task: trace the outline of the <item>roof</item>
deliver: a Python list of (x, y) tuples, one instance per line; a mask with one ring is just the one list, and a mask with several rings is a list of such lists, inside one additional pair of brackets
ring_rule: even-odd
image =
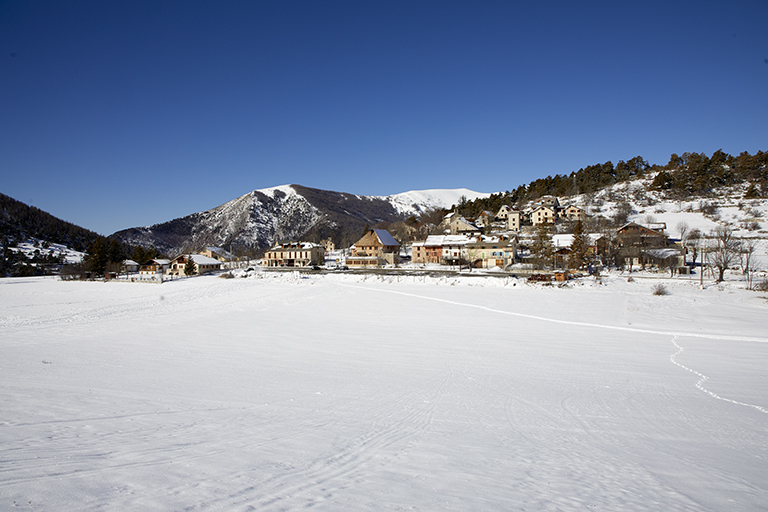
[(269, 250), (271, 251), (282, 250), (292, 250), (290, 249), (299, 250), (309, 250), (315, 248), (322, 248), (322, 245), (310, 242), (288, 242), (286, 243), (278, 244)]
[(229, 252), (222, 248), (209, 246), (205, 248), (212, 253), (216, 253), (225, 258), (230, 258), (231, 256)]
[(659, 236), (665, 236), (663, 233), (643, 225), (639, 224), (635, 222), (629, 222), (616, 230), (617, 234), (622, 232), (624, 230), (629, 227), (637, 227), (648, 232), (645, 234), (649, 234)]
[(399, 246), (400, 244), (394, 239), (390, 233), (385, 230), (377, 229), (371, 230), (358, 241), (354, 246), (371, 246), (375, 245), (392, 246)]
[(212, 258), (199, 254), (193, 254), (188, 256), (197, 264), (200, 265), (220, 265), (221, 263), (219, 260)]
[(428, 246), (462, 245), (464, 245), (469, 242), (470, 242), (470, 238), (464, 235), (429, 235), (423, 244), (423, 245)]

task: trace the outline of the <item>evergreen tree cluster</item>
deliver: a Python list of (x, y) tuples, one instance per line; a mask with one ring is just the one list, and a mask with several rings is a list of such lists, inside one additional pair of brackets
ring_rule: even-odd
[(735, 158), (719, 149), (710, 158), (702, 153), (684, 153), (681, 157), (673, 153), (666, 167), (658, 173), (652, 183), (652, 188), (667, 191), (671, 194), (680, 196), (693, 195), (705, 195), (718, 187), (735, 185), (746, 182), (750, 184), (747, 196), (760, 197), (768, 194), (768, 153), (758, 151), (754, 156), (745, 151)]
[(763, 197), (768, 195), (768, 153), (759, 150), (754, 156), (745, 151), (735, 158), (719, 149), (710, 158), (702, 153), (684, 153), (681, 157), (673, 153), (667, 166), (651, 165), (640, 156), (614, 164), (610, 161), (585, 167), (566, 175), (558, 174), (535, 180), (527, 185), (522, 185), (513, 190), (470, 201), (465, 198), (452, 208), (464, 216), (473, 217), (486, 210), (496, 213), (502, 205), (522, 205), (546, 195), (562, 197), (595, 192), (612, 185), (644, 177), (658, 172), (651, 186), (658, 190), (665, 190), (672, 194), (688, 195), (695, 194), (705, 194), (720, 186), (734, 185), (746, 182), (750, 184), (746, 197)]
[(140, 265), (148, 264), (152, 260), (163, 256), (156, 248), (152, 247), (147, 248), (139, 246), (132, 246), (124, 243), (114, 238), (100, 236), (89, 245), (86, 257), (83, 262), (84, 270), (100, 275), (106, 272), (117, 272), (124, 260), (131, 259)]

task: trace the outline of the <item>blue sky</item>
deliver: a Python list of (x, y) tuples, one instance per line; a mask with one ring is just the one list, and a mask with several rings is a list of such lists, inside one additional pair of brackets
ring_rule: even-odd
[(567, 174), (587, 165), (642, 156), (652, 163), (666, 164), (671, 153), (768, 151), (768, 2), (596, 2), (314, 1), (150, 1), (0, 1), (0, 192), (105, 235), (129, 227), (158, 223), (219, 205), (252, 190), (289, 183), (367, 195), (386, 195), (410, 190), (463, 187), (482, 192), (507, 191), (546, 175)]

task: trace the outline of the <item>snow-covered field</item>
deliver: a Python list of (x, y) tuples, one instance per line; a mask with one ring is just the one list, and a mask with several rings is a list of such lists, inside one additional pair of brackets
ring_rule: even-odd
[(765, 511), (768, 503), (768, 294), (743, 290), (736, 284), (698, 286), (697, 279), (664, 280), (670, 295), (656, 296), (650, 292), (658, 280), (611, 275), (600, 285), (589, 279), (565, 289), (496, 278), (385, 278), (343, 275), (258, 274), (248, 279), (191, 278), (161, 284), (69, 282), (48, 278), (0, 279), (0, 510), (335, 510), (478, 511), (482, 510)]

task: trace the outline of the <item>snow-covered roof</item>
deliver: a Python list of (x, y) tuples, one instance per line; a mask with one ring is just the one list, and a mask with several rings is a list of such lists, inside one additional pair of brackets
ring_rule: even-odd
[(200, 254), (193, 254), (188, 256), (197, 264), (200, 265), (220, 265), (221, 263), (220, 261)]
[(666, 248), (650, 249), (643, 251), (647, 254), (651, 256), (656, 258), (663, 259), (679, 256), (681, 253), (680, 249), (669, 247), (671, 248)]
[(307, 250), (315, 248), (319, 248), (323, 246), (317, 243), (307, 242), (289, 242), (275, 245), (271, 250), (290, 249), (298, 249)]
[(461, 245), (465, 245), (467, 243), (471, 241), (471, 239), (464, 235), (429, 235), (423, 244), (427, 246)]
[(212, 253), (215, 253), (220, 255), (225, 258), (229, 259), (231, 256), (229, 252), (224, 249), (220, 247), (206, 247), (206, 249)]

